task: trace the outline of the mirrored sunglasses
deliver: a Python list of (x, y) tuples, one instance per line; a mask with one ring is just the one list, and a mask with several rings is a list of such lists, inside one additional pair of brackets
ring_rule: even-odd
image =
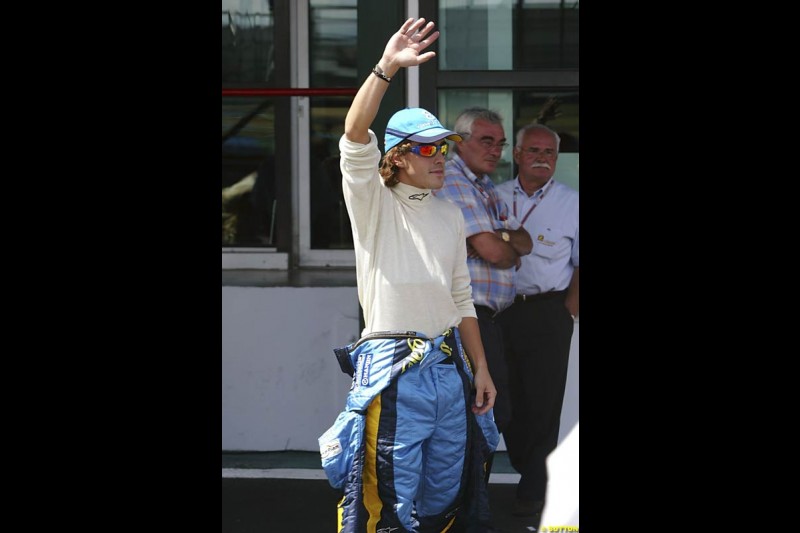
[(434, 144), (422, 144), (414, 146), (410, 148), (410, 152), (414, 153), (423, 157), (434, 157), (439, 150), (445, 157), (448, 152), (450, 146), (446, 143), (441, 144), (443, 145), (438, 146)]

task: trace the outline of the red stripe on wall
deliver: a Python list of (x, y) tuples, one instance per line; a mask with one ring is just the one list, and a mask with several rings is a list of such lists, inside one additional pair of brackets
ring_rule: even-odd
[(244, 88), (240, 89), (222, 89), (222, 97), (241, 96), (257, 96), (262, 97), (285, 96), (353, 96), (357, 93), (358, 88), (318, 88), (314, 89), (310, 88), (261, 88), (257, 89), (249, 88)]

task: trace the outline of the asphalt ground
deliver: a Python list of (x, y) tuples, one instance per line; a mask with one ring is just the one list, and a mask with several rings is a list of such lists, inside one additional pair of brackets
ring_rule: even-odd
[[(222, 478), (222, 533), (298, 533), (303, 532), (336, 533), (336, 505), (340, 498), (340, 493), (331, 487), (325, 480), (260, 478)], [(539, 517), (522, 518), (512, 516), (510, 511), (514, 496), (515, 484), (489, 484), (490, 502), (494, 519), (494, 525), (498, 532), (509, 533), (530, 533), (536, 531)]]
[[(295, 453), (291, 455), (274, 454), (258, 456), (236, 455), (223, 455), (222, 504), (222, 533), (336, 533), (337, 520), (336, 506), (341, 496), (340, 492), (331, 487), (318, 465), (318, 454)], [(523, 518), (511, 515), (517, 476), (512, 474), (503, 453), (498, 453), (493, 469), (493, 478), (503, 482), (490, 481), (489, 489), (490, 501), (495, 527), (499, 533), (529, 533), (537, 531), (539, 516)]]

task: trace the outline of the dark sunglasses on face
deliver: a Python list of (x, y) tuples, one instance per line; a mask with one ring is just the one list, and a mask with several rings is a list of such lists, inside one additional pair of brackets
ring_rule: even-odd
[(410, 148), (410, 152), (418, 155), (424, 157), (434, 157), (439, 150), (445, 157), (448, 152), (450, 146), (446, 143), (441, 144), (443, 145), (438, 146), (434, 144), (422, 144), (414, 146)]

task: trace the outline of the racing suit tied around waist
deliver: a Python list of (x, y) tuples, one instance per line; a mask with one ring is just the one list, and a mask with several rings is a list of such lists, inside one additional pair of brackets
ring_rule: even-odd
[[(394, 516), (392, 511), (377, 511), (374, 480), (368, 484), (363, 483), (363, 468), (375, 468), (377, 459), (373, 457), (369, 463), (366, 458), (378, 448), (367, 450), (365, 433), (369, 406), (385, 390), (400, 381), (407, 370), (417, 367), (421, 371), (442, 363), (454, 365), (462, 384), (462, 408), (467, 420), (467, 434), (453, 442), (437, 441), (437, 450), (430, 453), (464, 457), (463, 468), (454, 486), (458, 491), (441, 497), (454, 499), (438, 514), (423, 514), (425, 521), (452, 523), (454, 513), (467, 522), (482, 520), (489, 516), (488, 493), (484, 479), (486, 463), (490, 453), (496, 449), (499, 439), (492, 412), (479, 416), (472, 414), (470, 407), (474, 397), (474, 388), (470, 399), (470, 389), (474, 379), (470, 363), (461, 344), (458, 329), (454, 327), (433, 339), (413, 331), (387, 331), (370, 334), (347, 346), (333, 349), (342, 371), (353, 378), (344, 409), (337, 417), (333, 425), (319, 437), (321, 464), (331, 486), (344, 492), (339, 508), (339, 533), (353, 533), (363, 530), (367, 522), (379, 517), (393, 528), (400, 526), (400, 515)], [(384, 480), (383, 490), (397, 490), (406, 495), (411, 487), (396, 482), (391, 476), (388, 482)], [(428, 472), (433, 477), (444, 473)]]
[[(473, 379), (471, 366), (461, 344), (458, 328), (452, 327), (439, 336), (431, 339), (422, 334), (412, 331), (385, 331), (372, 333), (347, 346), (333, 349), (342, 372), (354, 378), (346, 408), (362, 410), (368, 406), (368, 401), (362, 405), (359, 400), (371, 399), (376, 385), (379, 391), (393, 379), (414, 365), (419, 364), (421, 369), (440, 363), (455, 363), (454, 357), (460, 358), (471, 383)], [(358, 388), (365, 388), (365, 395), (358, 394)], [(393, 358), (390, 365), (385, 358)]]

